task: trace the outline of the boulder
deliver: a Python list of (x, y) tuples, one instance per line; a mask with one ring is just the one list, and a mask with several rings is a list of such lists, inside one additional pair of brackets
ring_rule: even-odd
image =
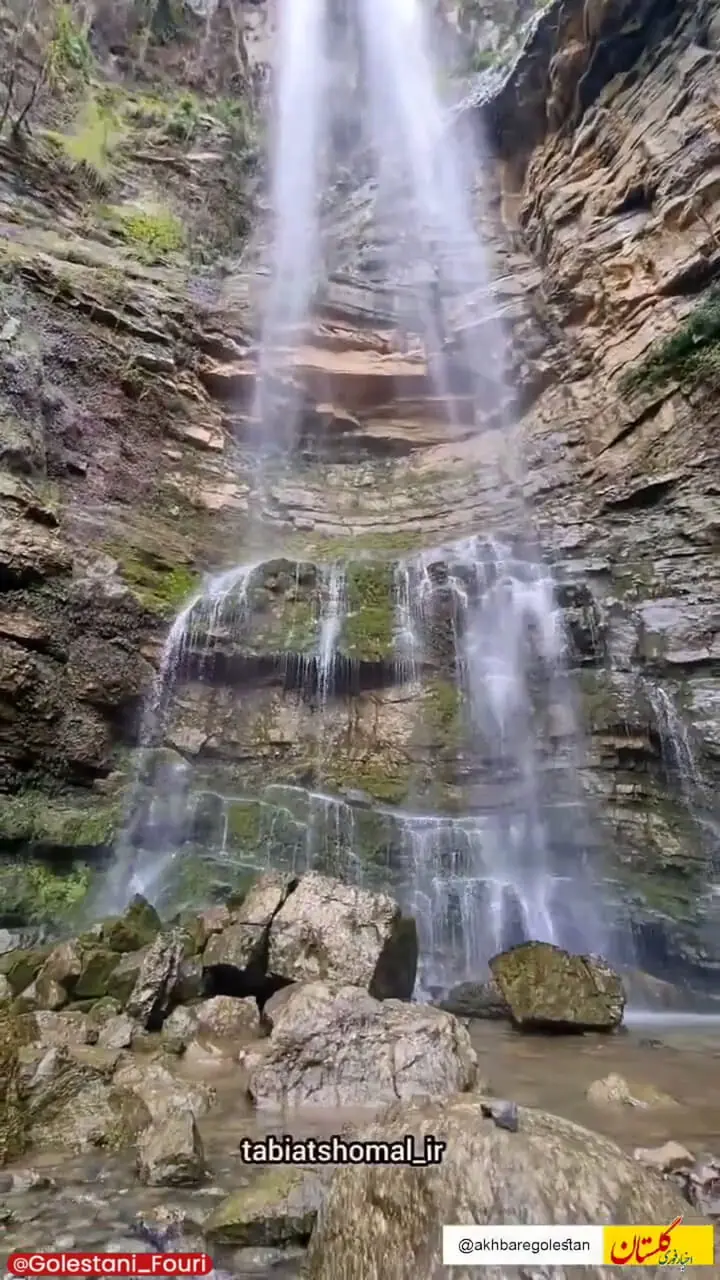
[(0, 1166), (22, 1155), (28, 1145), (27, 1118), (20, 1090), (20, 1076), (19, 1047), (14, 1031), (16, 1020), (3, 1017), (0, 1020)]
[(78, 1011), (68, 1010), (61, 1012), (46, 1010), (39, 1010), (34, 1015), (34, 1022), (36, 1029), (34, 1038), (41, 1047), (50, 1047), (64, 1045), (70, 1048), (86, 1044), (92, 1044), (97, 1038), (97, 1031), (88, 1018)]
[(211, 936), (203, 953), (203, 964), (206, 971), (219, 970), (232, 971), (238, 994), (252, 995), (261, 989), (267, 973), (268, 934), (272, 921), (297, 883), (297, 878), (273, 873), (262, 876), (253, 884), (235, 916), (235, 922), (228, 928)]
[(0, 973), (6, 977), (9, 985), (14, 996), (18, 996), (33, 983), (48, 957), (50, 948), (45, 947), (17, 948), (0, 955)]
[(652, 1086), (639, 1083), (631, 1086), (625, 1078), (615, 1072), (606, 1077), (592, 1082), (586, 1092), (587, 1099), (596, 1106), (611, 1107), (622, 1107), (626, 1106), (647, 1109), (674, 1107), (679, 1105), (675, 1099)]
[(139, 1097), (145, 1105), (153, 1121), (159, 1121), (170, 1111), (190, 1110), (197, 1118), (205, 1114), (215, 1102), (215, 1091), (205, 1084), (179, 1079), (161, 1063), (150, 1059), (135, 1058), (124, 1062), (116, 1072), (113, 1082), (116, 1087), (131, 1091)]
[(260, 1018), (257, 1004), (254, 998), (241, 998), (226, 996), (218, 996), (198, 1004), (194, 1010), (198, 1031), (222, 1038), (251, 1037), (258, 1036), (260, 1029)]
[[(671, 1222), (688, 1208), (678, 1191), (641, 1166), (611, 1141), (562, 1118), (519, 1107), (517, 1132), (497, 1126), (484, 1112), (489, 1109), (481, 1097), (467, 1095), (433, 1102), (421, 1101), (392, 1105), (362, 1137), (388, 1141), (412, 1132), (421, 1143), (429, 1135), (447, 1144), (441, 1164), (425, 1167), (360, 1165), (341, 1168), (334, 1173), (309, 1245), (307, 1280), (388, 1280), (435, 1280), (441, 1273), (441, 1226), (448, 1223), (544, 1225), (548, 1223)], [(516, 1280), (533, 1280), (546, 1273), (556, 1280), (574, 1280), (578, 1269), (559, 1265), (550, 1269), (536, 1265), (512, 1267)], [(503, 1280), (511, 1272), (505, 1264), (482, 1268), (487, 1280)], [(477, 1266), (452, 1268), (453, 1280), (476, 1280)]]
[(115, 956), (117, 963), (110, 976), (107, 986), (107, 999), (111, 999), (116, 1002), (118, 1008), (122, 1008), (130, 997), (136, 985), (143, 965), (150, 949), (149, 945), (137, 951)]
[(81, 973), (74, 984), (73, 997), (76, 1001), (100, 999), (108, 994), (111, 976), (118, 965), (121, 956), (105, 947), (96, 946), (82, 952)]
[(669, 1140), (661, 1146), (656, 1148), (638, 1148), (634, 1150), (633, 1157), (648, 1168), (652, 1169), (663, 1175), (671, 1175), (683, 1171), (687, 1172), (695, 1163), (695, 1158), (686, 1148), (673, 1140)]
[(698, 1211), (716, 1222), (720, 1222), (720, 1157), (710, 1154), (701, 1157), (688, 1171), (677, 1175), (681, 1180), (686, 1197)]
[(107, 1049), (116, 1050), (130, 1049), (136, 1025), (131, 1018), (124, 1014), (118, 1014), (105, 1020), (98, 1033), (98, 1045)]
[(600, 957), (575, 955), (549, 943), (527, 942), (495, 956), (490, 962), (491, 972), (509, 1009), (513, 1023), (521, 1029), (566, 1032), (599, 1031), (610, 1032), (620, 1025), (624, 1013), (625, 995), (621, 977)]
[(165, 933), (161, 933), (149, 947), (142, 961), (135, 985), (127, 1001), (126, 1012), (148, 1030), (158, 1030), (169, 1009), (173, 991), (176, 985), (183, 956), (183, 936), (177, 929)]
[(137, 1171), (140, 1181), (151, 1186), (195, 1186), (203, 1182), (206, 1175), (204, 1148), (193, 1111), (188, 1106), (171, 1108), (152, 1124), (139, 1136), (137, 1154)]
[(83, 959), (82, 950), (77, 940), (69, 940), (54, 947), (45, 961), (38, 975), (37, 982), (51, 981), (57, 983), (70, 994), (83, 971)]
[(229, 927), (233, 921), (232, 914), (226, 905), (216, 905), (188, 918), (183, 917), (183, 927), (188, 936), (193, 939), (195, 949), (198, 953), (203, 950), (212, 935), (223, 931)]
[(112, 1079), (118, 1059), (117, 1053), (81, 1045), (74, 1046), (60, 1045), (47, 1049), (37, 1046), (20, 1050), (19, 1086), (31, 1142), (39, 1147), (62, 1148), (79, 1152), (100, 1146), (112, 1149), (127, 1145), (150, 1120), (149, 1111), (137, 1096), (114, 1085)]
[(132, 900), (124, 914), (119, 918), (105, 921), (102, 928), (102, 942), (114, 952), (125, 953), (137, 951), (153, 942), (162, 928), (161, 920), (155, 909), (143, 896), (138, 894)]
[(333, 987), (325, 982), (298, 984), (275, 1015), (266, 1051), (250, 1072), (249, 1093), (259, 1107), (278, 1107), (308, 1105), (333, 1106), (379, 1105), (391, 1100), (416, 1096), (443, 1097), (475, 1086), (478, 1063), (467, 1032), (453, 1016), (435, 1008), (392, 1000), (378, 1001), (358, 986)]
[(262, 1169), (249, 1185), (235, 1192), (216, 1206), (203, 1225), (203, 1233), (210, 1246), (233, 1245), (237, 1247), (274, 1248), (307, 1244), (329, 1181), (329, 1172), (283, 1165)]
[(510, 1010), (495, 979), (485, 982), (476, 982), (470, 981), (459, 984), (452, 988), (445, 997), (437, 1002), (438, 1007), (459, 1017), (489, 1020), (510, 1020)]
[(303, 876), (273, 918), (270, 926), (267, 968), (271, 976), (298, 982), (322, 981), (365, 988), (378, 999), (393, 998), (410, 1000), (414, 988), (418, 957), (417, 933), (414, 920), (403, 917), (399, 906), (390, 896), (349, 885), (311, 871)]
[(197, 1015), (193, 1009), (180, 1005), (175, 1008), (164, 1021), (161, 1032), (161, 1039), (167, 1051), (174, 1053), (180, 1053), (184, 1051), (188, 1044), (195, 1036), (197, 1032)]

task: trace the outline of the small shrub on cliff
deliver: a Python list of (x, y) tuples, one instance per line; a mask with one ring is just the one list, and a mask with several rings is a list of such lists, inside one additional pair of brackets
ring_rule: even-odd
[(49, 134), (49, 138), (62, 150), (72, 163), (83, 167), (102, 180), (108, 176), (114, 151), (123, 136), (110, 109), (92, 97), (82, 107), (74, 129), (68, 134)]
[(48, 74), (50, 83), (64, 88), (74, 80), (88, 81), (94, 65), (94, 59), (89, 45), (86, 31), (75, 22), (69, 5), (62, 5), (57, 14), (54, 33), (48, 49)]
[(620, 381), (621, 390), (627, 394), (655, 391), (672, 381), (686, 384), (704, 380), (720, 379), (720, 286), (715, 286), (672, 335), (653, 345), (648, 353), (639, 363), (628, 370)]
[(155, 260), (184, 249), (186, 238), (184, 228), (178, 219), (167, 210), (148, 210), (136, 209), (118, 213), (118, 225), (124, 238), (141, 256)]

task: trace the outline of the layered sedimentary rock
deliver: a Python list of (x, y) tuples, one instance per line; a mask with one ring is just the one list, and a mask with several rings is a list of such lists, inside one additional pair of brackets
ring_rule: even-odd
[[(405, 802), (461, 820), (491, 802), (484, 780), (462, 751), (452, 658), (440, 642), (411, 677), (397, 660), (394, 589), (404, 558), (514, 519), (515, 477), (497, 487), (498, 461), (525, 444), (527, 499), (558, 581), (589, 755), (582, 774), (610, 845), (610, 875), (651, 941), (660, 930), (672, 959), (706, 975), (719, 961), (712, 939), (711, 870), (704, 833), (688, 807), (706, 805), (682, 753), (682, 724), (697, 769), (711, 792), (719, 760), (716, 381), (718, 332), (716, 131), (717, 6), (648, 3), (634, 13), (559, 0), (535, 21), (525, 55), (482, 76), (459, 118), (484, 117), (495, 152), (480, 223), (496, 263), (494, 306), (507, 328), (516, 426), (509, 432), (476, 420), (460, 387), (452, 425), (432, 394), (423, 344), (403, 323), (405, 291), (368, 283), (369, 263), (383, 248), (368, 235), (373, 189), (336, 198), (328, 214), (337, 268), (288, 376), (303, 389), (302, 459), (291, 475), (273, 476), (254, 546), (247, 539), (254, 484), (249, 430), (256, 359), (250, 324), (250, 284), (231, 259), (231, 231), (218, 238), (201, 213), (210, 193), (223, 227), (250, 184), (252, 142), (207, 102), (180, 131), (172, 95), (153, 104), (129, 77), (112, 110), (117, 139), (102, 164), (102, 215), (87, 168), (38, 127), (21, 149), (2, 138), (2, 475), (0, 539), (0, 829), (5, 850), (92, 851), (109, 846), (118, 826), (141, 718), (170, 620), (207, 571), (260, 559), (248, 625), (185, 652), (169, 713), (165, 759), (192, 762), (187, 845), (285, 860), (331, 812), (329, 859), (344, 849), (381, 881), (408, 834), (394, 810)], [(8, 868), (7, 921), (56, 911), (85, 885), (33, 865)], [(318, 696), (318, 663), (329, 566), (341, 563), (349, 595), (331, 684)], [(187, 862), (185, 894), (210, 893), (229, 873)], [(83, 133), (84, 89), (73, 102), (73, 137)], [(448, 303), (448, 345), (459, 318)]]

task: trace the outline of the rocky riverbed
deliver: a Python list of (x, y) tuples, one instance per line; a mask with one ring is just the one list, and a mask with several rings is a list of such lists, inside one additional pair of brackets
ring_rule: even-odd
[[(572, 955), (545, 944), (526, 944), (492, 960), (492, 1016), (462, 1017), (412, 1000), (418, 949), (414, 925), (392, 899), (311, 874), (293, 881), (276, 874), (258, 878), (241, 901), (163, 923), (144, 898), (73, 940), (7, 951), (0, 959), (3, 983), (0, 1136), (5, 1167), (0, 1177), (4, 1249), (208, 1249), (218, 1268), (237, 1276), (329, 1276), (330, 1260), (342, 1259), (341, 1275), (405, 1275), (409, 1239), (395, 1226), (381, 1256), (358, 1215), (388, 1177), (401, 1204), (422, 1186), (427, 1212), (417, 1220), (408, 1206), (400, 1213), (407, 1229), (433, 1239), (436, 1212), (450, 1220), (471, 1194), (475, 1220), (512, 1219), (530, 1203), (532, 1221), (623, 1218), (720, 1215), (720, 1103), (714, 1086), (720, 1057), (720, 1027), (671, 1030), (671, 1020), (651, 1035), (623, 1027), (624, 980), (599, 959)], [(240, 1143), (268, 1134), (355, 1138), (434, 1133), (448, 1144), (441, 1165), (416, 1169), (249, 1164)], [(486, 1168), (495, 1190), (488, 1204), (464, 1166)], [(566, 1178), (583, 1186), (582, 1212), (560, 1193)]]

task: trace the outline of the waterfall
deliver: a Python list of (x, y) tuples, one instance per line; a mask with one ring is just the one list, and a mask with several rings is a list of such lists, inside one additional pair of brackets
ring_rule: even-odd
[[(502, 447), (491, 450), (493, 473), (486, 487), (495, 500), (484, 535), (422, 554), (397, 567), (394, 577), (396, 677), (421, 685), (428, 657), (446, 669), (462, 708), (462, 767), (468, 808), (463, 817), (409, 812), (372, 809), (315, 791), (304, 791), (302, 814), (292, 786), (271, 800), (267, 786), (252, 835), (238, 836), (228, 818), (228, 805), (251, 805), (248, 797), (224, 797), (225, 825), (213, 840), (218, 857), (247, 867), (320, 865), (340, 876), (392, 889), (419, 917), (426, 988), (480, 975), (491, 953), (528, 937), (559, 942), (574, 949), (604, 950), (606, 939), (597, 873), (591, 883), (587, 861), (590, 842), (578, 771), (581, 749), (566, 661), (564, 632), (549, 571), (533, 548), (521, 491), (520, 451), (509, 410), (505, 343), (485, 248), (477, 233), (470, 172), (477, 159), (443, 109), (421, 0), (287, 0), (279, 6), (271, 160), (272, 244), (262, 311), (253, 415), (261, 508), (266, 463), (279, 457), (287, 468), (294, 464), (302, 395), (286, 375), (304, 338), (321, 262), (319, 207), (322, 162), (336, 123), (346, 120), (348, 102), (339, 105), (336, 56), (354, 57), (367, 107), (358, 126), (375, 160), (378, 192), (376, 214), (387, 219), (387, 273), (414, 290), (415, 326), (439, 411), (452, 424), (495, 433)], [(156, 893), (191, 820), (186, 766), (181, 762), (161, 772), (162, 785), (142, 786), (146, 804), (136, 804), (121, 880), (125, 897), (138, 888)], [(157, 742), (182, 652), (213, 659), (248, 626), (253, 568), (244, 567), (212, 580), (173, 626), (152, 739)], [(320, 571), (320, 633), (312, 654), (322, 712), (332, 703), (347, 592), (342, 568), (334, 562)], [(328, 715), (316, 719), (332, 750)]]
[[(591, 881), (588, 857), (590, 842), (589, 824), (578, 769), (583, 749), (565, 664), (565, 633), (549, 572), (540, 564), (521, 558), (500, 541), (470, 538), (420, 556), (403, 567), (414, 609), (414, 635), (424, 634), (425, 656), (446, 661), (464, 713), (460, 731), (470, 796), (477, 796), (477, 811), (458, 821), (429, 816), (406, 824), (404, 838), (407, 893), (425, 936), (426, 982), (436, 987), (479, 974), (493, 952), (530, 938), (599, 951), (607, 948), (599, 886)], [(399, 606), (398, 635), (407, 627), (404, 605)], [(441, 652), (427, 653), (439, 637)]]
[(326, 703), (333, 690), (336, 661), (336, 647), (341, 630), (344, 611), (345, 577), (343, 569), (337, 563), (324, 567), (322, 575), (321, 598), (321, 619), (319, 643), (317, 684), (321, 705)]
[(263, 299), (258, 371), (253, 419), (257, 429), (257, 460), (261, 471), (268, 458), (279, 454), (287, 460), (293, 449), (299, 409), (298, 399), (281, 375), (306, 321), (319, 270), (319, 245), (320, 130), (329, 88), (326, 48), (326, 0), (297, 0), (279, 5), (274, 84), (276, 88), (271, 139), (271, 182), (270, 201), (273, 221), (267, 293)]
[(180, 846), (188, 818), (187, 801), (189, 767), (184, 760), (154, 760), (154, 753), (165, 731), (167, 714), (185, 659), (192, 654), (199, 678), (225, 630), (234, 630), (247, 615), (248, 591), (257, 566), (250, 563), (210, 577), (177, 615), (166, 640), (153, 686), (144, 710), (137, 763), (129, 790), (124, 821), (116, 844), (111, 872), (96, 898), (89, 904), (96, 915), (120, 910), (134, 893), (152, 894), (163, 879)]
[(645, 680), (646, 691), (653, 711), (660, 735), (661, 747), (665, 761), (676, 772), (687, 808), (692, 812), (705, 791), (704, 783), (697, 765), (687, 729), (672, 697), (659, 685)]

